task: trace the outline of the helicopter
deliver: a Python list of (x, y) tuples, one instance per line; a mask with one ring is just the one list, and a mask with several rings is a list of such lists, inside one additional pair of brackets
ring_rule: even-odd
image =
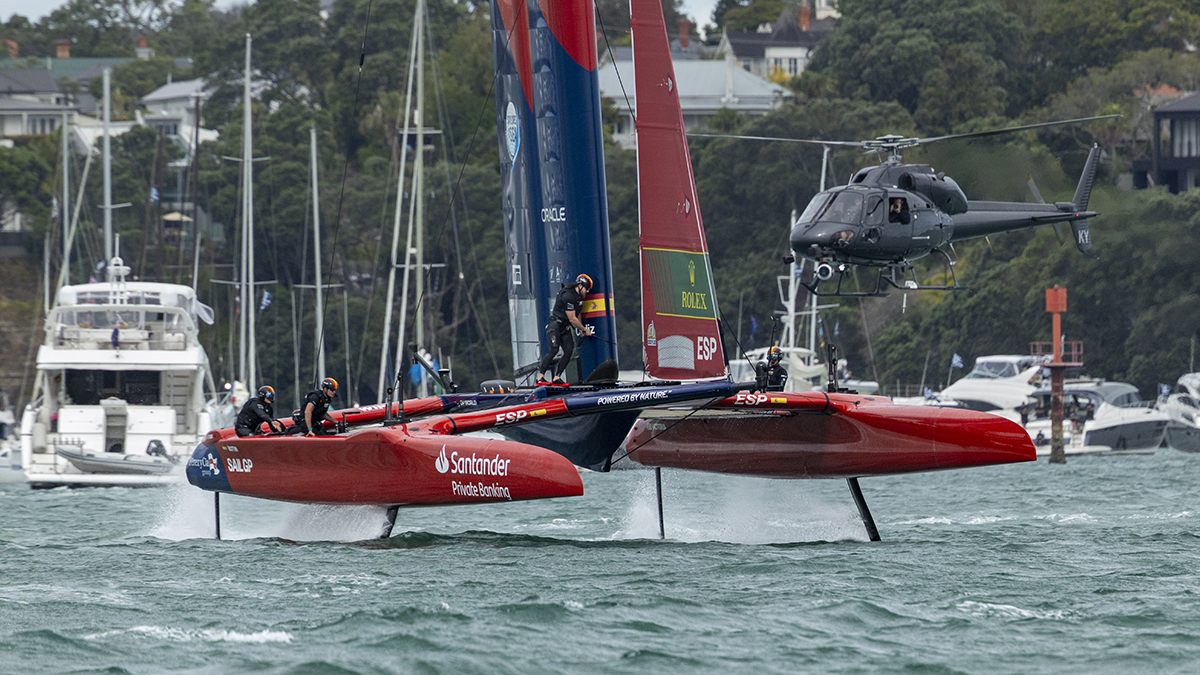
[[(984, 136), (1119, 117), (1109, 115), (926, 138), (910, 138), (891, 134), (864, 141), (832, 141), (698, 133), (688, 135), (754, 140), (797, 142), (825, 146), (857, 147), (888, 154), (883, 164), (858, 170), (847, 184), (818, 192), (793, 224), (789, 240), (791, 254), (783, 259), (789, 264), (801, 258), (815, 262), (813, 281), (802, 284), (817, 296), (874, 297), (886, 295), (889, 290), (963, 290), (954, 271), (955, 260), (941, 247), (965, 240), (1044, 225), (1053, 225), (1060, 242), (1066, 241), (1060, 223), (1070, 223), (1076, 247), (1086, 254), (1092, 246), (1088, 220), (1099, 214), (1087, 208), (1099, 161), (1100, 147), (1092, 145), (1072, 201), (1046, 204), (1031, 177), (1026, 180), (1038, 203), (969, 200), (953, 179), (925, 164), (903, 164), (900, 150), (940, 141)], [(912, 261), (934, 253), (946, 259), (953, 283), (949, 285), (926, 285), (919, 282)], [(852, 292), (841, 290), (854, 265), (880, 269), (873, 290)], [(821, 284), (837, 278), (834, 292), (820, 291)]]

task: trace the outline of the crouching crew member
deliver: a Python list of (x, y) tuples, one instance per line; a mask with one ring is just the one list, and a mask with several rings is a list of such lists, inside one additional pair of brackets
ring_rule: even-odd
[[(591, 328), (584, 325), (579, 317), (586, 294), (593, 286), (591, 278), (585, 274), (579, 274), (575, 283), (562, 289), (557, 296), (549, 319), (545, 329), (547, 337), (548, 348), (539, 365), (538, 386), (549, 385), (563, 386), (567, 384), (561, 377), (569, 364), (575, 347), (574, 339), (569, 330), (574, 326), (583, 335), (590, 336), (594, 334)], [(561, 347), (562, 355), (555, 365), (555, 359)]]
[(275, 419), (273, 413), (273, 403), (275, 396), (275, 390), (269, 386), (261, 386), (257, 392), (257, 396), (248, 400), (236, 418), (235, 429), (237, 436), (244, 437), (260, 434), (261, 425), (264, 421), (272, 431), (279, 433), (284, 431), (284, 425)]
[(300, 433), (311, 437), (323, 432), (324, 428), (322, 422), (326, 420), (336, 424), (336, 420), (328, 414), (328, 409), (333, 397), (337, 394), (338, 383), (332, 378), (326, 378), (322, 381), (320, 389), (309, 392), (306, 396), (300, 410), (293, 412), (293, 419)]
[(788, 376), (788, 371), (781, 365), (782, 353), (781, 347), (774, 346), (769, 349), (766, 362), (760, 361), (755, 365), (756, 377), (756, 384), (761, 391), (783, 392)]

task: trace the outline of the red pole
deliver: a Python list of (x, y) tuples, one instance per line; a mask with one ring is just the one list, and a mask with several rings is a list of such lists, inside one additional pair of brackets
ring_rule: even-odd
[(1057, 285), (1046, 291), (1046, 311), (1052, 314), (1053, 355), (1051, 365), (1051, 418), (1052, 426), (1050, 463), (1065, 463), (1065, 454), (1063, 438), (1063, 373), (1061, 329), (1061, 313), (1067, 310), (1067, 289)]

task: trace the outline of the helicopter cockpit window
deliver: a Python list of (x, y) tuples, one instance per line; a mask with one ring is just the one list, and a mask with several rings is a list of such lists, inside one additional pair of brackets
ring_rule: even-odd
[(817, 219), (823, 221), (850, 224), (859, 224), (862, 218), (863, 196), (860, 192), (843, 191), (834, 194)]
[(818, 213), (820, 213), (824, 206), (828, 201), (830, 197), (829, 193), (817, 193), (811, 200), (799, 218), (798, 222), (803, 223), (812, 222), (816, 220)]

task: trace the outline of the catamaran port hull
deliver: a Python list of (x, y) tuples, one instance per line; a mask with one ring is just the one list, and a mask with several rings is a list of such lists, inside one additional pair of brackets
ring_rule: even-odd
[(424, 506), (511, 501), (583, 495), (581, 476), (570, 461), (551, 451), (515, 442), (459, 436), (412, 436), (399, 427), (379, 427), (345, 435), (309, 437), (289, 436), (239, 437), (224, 435), (218, 440), (210, 439), (196, 448), (186, 470), (189, 483), (203, 489), (275, 500), (310, 503)]

